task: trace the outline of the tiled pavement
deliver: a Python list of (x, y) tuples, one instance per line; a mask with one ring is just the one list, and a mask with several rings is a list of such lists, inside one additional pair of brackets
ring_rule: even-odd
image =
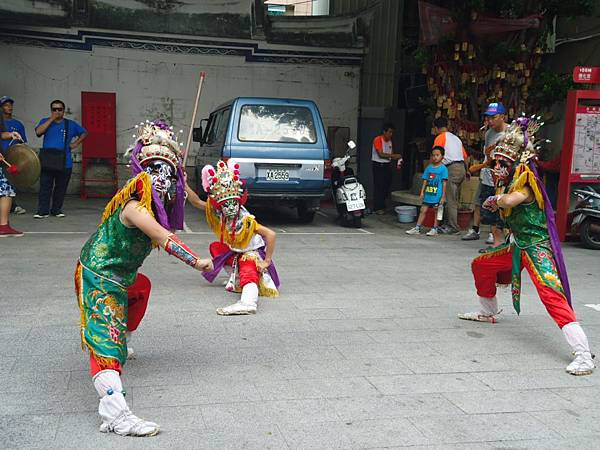
[[(504, 311), (500, 324), (492, 325), (456, 320), (456, 313), (477, 307), (468, 263), (483, 242), (462, 242), (456, 237), (410, 237), (391, 216), (366, 218), (364, 231), (336, 227), (329, 216), (319, 215), (313, 225), (298, 225), (284, 211), (274, 215), (261, 212), (265, 223), (279, 232), (275, 259), (283, 282), (280, 299), (262, 300), (258, 314), (251, 317), (218, 317), (213, 310), (234, 299), (219, 286), (208, 286), (198, 274), (162, 252), (154, 252), (142, 268), (154, 284), (148, 313), (133, 342), (138, 357), (127, 364), (124, 380), (133, 412), (162, 424), (161, 434), (154, 438), (136, 439), (98, 433), (97, 398), (87, 372), (87, 359), (79, 348), (77, 307), (73, 293), (72, 272), (79, 251), (100, 217), (102, 200), (83, 201), (67, 199), (67, 218), (36, 221), (29, 215), (12, 218), (14, 227), (30, 232), (24, 238), (0, 240), (0, 448), (104, 448), (321, 449), (344, 448), (480, 449), (600, 449), (600, 373), (587, 377), (571, 377), (563, 371), (570, 357), (566, 343), (540, 303), (530, 282), (525, 281), (521, 317), (513, 313), (507, 290), (499, 294)], [(600, 303), (600, 254), (567, 243), (565, 250), (577, 312), (595, 350), (600, 347), (600, 313), (583, 305)], [(204, 254), (211, 238), (200, 216), (189, 210), (187, 223), (194, 233), (183, 234), (183, 240)], [(21, 202), (30, 210), (34, 200), (26, 196)]]

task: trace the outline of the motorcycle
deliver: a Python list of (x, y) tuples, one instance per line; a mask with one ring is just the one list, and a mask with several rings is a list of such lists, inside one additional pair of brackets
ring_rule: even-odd
[(572, 194), (579, 198), (575, 206), (573, 213), (573, 218), (572, 227), (579, 235), (584, 246), (591, 249), (600, 250), (600, 194), (589, 185), (581, 189), (575, 189)]
[(345, 156), (336, 158), (332, 162), (332, 191), (335, 197), (336, 207), (338, 216), (336, 220), (340, 222), (343, 226), (352, 226), (356, 228), (360, 228), (362, 224), (362, 218), (364, 218), (366, 194), (364, 188), (356, 176), (351, 168), (346, 166), (351, 157), (351, 152), (357, 147), (353, 141), (349, 141)]

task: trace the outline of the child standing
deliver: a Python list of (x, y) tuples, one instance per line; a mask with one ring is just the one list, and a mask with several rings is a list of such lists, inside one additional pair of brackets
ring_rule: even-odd
[[(428, 209), (437, 207), (444, 204), (446, 200), (446, 186), (448, 178), (448, 168), (442, 164), (445, 148), (440, 146), (435, 146), (432, 150), (430, 165), (426, 168), (423, 177), (423, 183), (420, 195), (422, 201), (422, 205), (416, 227), (406, 231), (406, 233), (412, 235), (419, 234)], [(436, 215), (434, 223), (434, 227), (425, 234), (428, 236), (434, 236), (438, 234), (438, 220)]]

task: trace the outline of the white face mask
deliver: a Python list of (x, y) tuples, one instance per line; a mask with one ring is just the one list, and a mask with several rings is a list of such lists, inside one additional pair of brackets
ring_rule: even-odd
[(229, 199), (224, 202), (221, 206), (221, 210), (224, 216), (229, 218), (233, 218), (236, 217), (239, 211), (239, 202), (235, 200), (231, 199)]
[(174, 197), (176, 182), (176, 178), (172, 166), (163, 161), (151, 161), (145, 168), (145, 170), (150, 176), (152, 185), (161, 198), (169, 200)]

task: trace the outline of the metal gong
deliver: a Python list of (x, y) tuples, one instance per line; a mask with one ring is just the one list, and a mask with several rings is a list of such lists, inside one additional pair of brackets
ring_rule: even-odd
[(18, 189), (25, 189), (34, 185), (39, 178), (41, 170), (41, 165), (37, 153), (26, 144), (13, 144), (7, 151), (4, 159), (17, 169), (15, 170), (7, 170), (7, 167), (3, 164), (3, 171), (10, 183)]

